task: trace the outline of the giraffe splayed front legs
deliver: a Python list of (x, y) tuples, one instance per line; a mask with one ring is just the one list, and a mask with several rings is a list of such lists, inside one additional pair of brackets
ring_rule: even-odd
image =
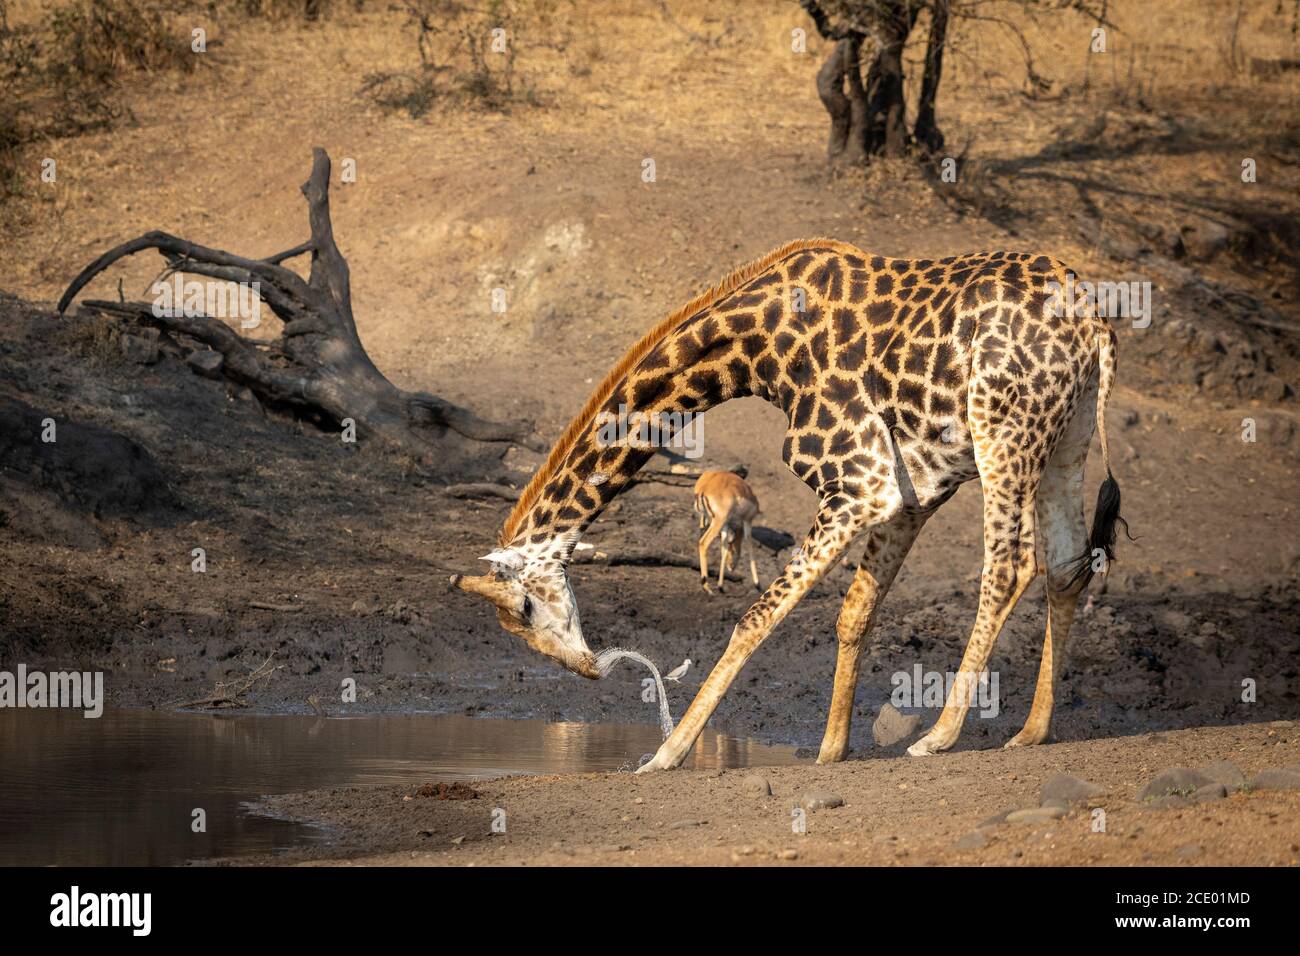
[[(832, 702), (819, 761), (838, 761), (846, 755), (861, 648), (882, 600), (925, 520), (965, 482), (979, 476), (983, 490), (985, 553), (977, 618), (952, 692), (935, 726), (908, 751), (922, 756), (953, 745), (967, 711), (966, 692), (985, 670), (996, 637), (1035, 572), (1035, 536), (1045, 538), (1050, 612), (1036, 694), (1028, 722), (1010, 745), (1038, 743), (1047, 737), (1057, 674), (1074, 607), (1097, 553), (1112, 554), (1119, 503), (1118, 487), (1110, 475), (1102, 412), (1115, 379), (1114, 332), (1092, 309), (1058, 301), (1074, 278), (1062, 264), (1043, 255), (995, 252), (932, 260), (890, 260), (829, 239), (791, 243), (741, 269), (651, 330), (604, 378), (528, 485), (502, 529), (491, 575), (452, 581), (493, 601), (504, 627), (575, 672), (597, 678), (567, 582), (567, 564), (583, 531), (626, 486), (652, 453), (644, 447), (604, 442), (601, 422), (611, 416), (692, 416), (738, 396), (757, 395), (782, 408), (789, 421), (782, 455), (791, 470), (817, 492), (821, 506), (803, 547), (735, 627), (731, 640), (680, 723), (643, 771), (678, 766), (746, 661), (856, 537), (869, 531), (867, 548), (837, 624), (839, 647)], [(1080, 483), (1095, 416), (1107, 473), (1090, 537), (1083, 527)]]

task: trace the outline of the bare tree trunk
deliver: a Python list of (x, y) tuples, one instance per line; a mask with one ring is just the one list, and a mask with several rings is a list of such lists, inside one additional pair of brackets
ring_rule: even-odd
[(876, 34), (878, 48), (868, 75), (867, 91), (869, 120), (869, 149), (889, 157), (899, 157), (905, 154), (909, 142), (904, 95), (903, 49), (916, 17), (916, 10), (905, 0), (890, 5), (883, 15)]
[[(152, 302), (87, 301), (82, 307), (156, 326), (165, 333), (201, 343), (222, 356), (217, 373), (246, 386), (268, 403), (323, 413), (336, 423), (353, 420), (360, 436), (377, 436), (421, 458), (442, 474), (455, 476), (496, 474), (507, 446), (478, 444), (511, 442), (540, 450), (526, 422), (489, 422), (436, 396), (399, 390), (378, 370), (360, 342), (352, 312), (348, 266), (333, 238), (328, 195), (331, 162), (323, 149), (315, 149), (310, 179), (301, 187), (308, 204), (311, 240), (275, 256), (254, 260), (198, 245), (162, 232), (150, 232), (102, 254), (74, 279), (57, 305), (62, 313), (90, 280), (122, 257), (153, 247), (164, 255), (170, 272), (184, 272), (247, 285), (257, 283), (260, 297), (284, 323), (282, 337), (270, 346), (247, 340), (219, 318), (156, 309)], [(306, 281), (280, 263), (310, 251), (310, 275)]]
[(818, 74), (817, 85), (820, 98), (830, 117), (831, 123), (828, 145), (828, 159), (832, 166), (860, 164), (866, 160), (866, 123), (868, 115), (866, 99), (860, 76), (859, 57), (863, 38), (857, 34), (838, 40)]
[(932, 154), (942, 150), (945, 140), (937, 125), (935, 113), (935, 103), (942, 74), (942, 63), (949, 17), (950, 0), (932, 0), (930, 30), (927, 45), (925, 65), (919, 99), (918, 110), (913, 132), (914, 140)]

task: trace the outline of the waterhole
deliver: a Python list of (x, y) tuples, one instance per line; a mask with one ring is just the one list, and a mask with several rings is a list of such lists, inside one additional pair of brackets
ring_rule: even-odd
[[(333, 718), (257, 715), (209, 715), (137, 710), (107, 711), (96, 720), (69, 711), (0, 710), (0, 865), (159, 865), (280, 850), (332, 840), (328, 831), (258, 813), (254, 804), (264, 795), (313, 789), (479, 779), (515, 774), (632, 770), (642, 755), (654, 752), (663, 740), (658, 726), (594, 724), (421, 715)], [(794, 763), (794, 748), (774, 747), (706, 730), (684, 765), (701, 769)]]

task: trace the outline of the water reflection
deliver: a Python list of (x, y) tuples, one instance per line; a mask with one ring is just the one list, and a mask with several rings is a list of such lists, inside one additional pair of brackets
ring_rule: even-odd
[[(627, 769), (662, 741), (654, 726), (562, 723), (419, 715), (327, 719), (285, 716), (200, 715), (144, 711), (107, 711), (100, 719), (84, 719), (79, 712), (1, 710), (0, 715), (0, 865), (119, 865), (172, 864), (191, 859), (267, 851), (326, 840), (328, 835), (312, 828), (247, 812), (246, 804), (265, 794), (320, 788), (482, 778), (514, 773), (562, 773)], [(705, 731), (685, 765), (701, 769), (792, 763), (793, 751)], [(206, 812), (206, 832), (193, 832), (194, 809)]]

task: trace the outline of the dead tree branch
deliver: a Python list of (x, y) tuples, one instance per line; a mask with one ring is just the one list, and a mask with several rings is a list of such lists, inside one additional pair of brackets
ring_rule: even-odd
[(271, 666), (272, 657), (268, 657), (264, 662), (244, 677), (234, 680), (217, 682), (212, 695), (205, 698), (174, 704), (179, 709), (207, 707), (213, 708), (232, 707), (245, 707), (249, 705), (241, 698), (256, 682), (269, 678), (284, 665)]
[[(354, 423), (359, 437), (375, 436), (433, 463), (440, 474), (483, 475), (497, 471), (507, 442), (542, 451), (529, 422), (491, 422), (432, 394), (399, 390), (379, 371), (360, 342), (352, 309), (349, 268), (333, 237), (328, 194), (331, 165), (325, 150), (316, 148), (310, 177), (301, 189), (307, 201), (311, 239), (265, 259), (251, 259), (200, 245), (161, 231), (152, 231), (104, 252), (77, 275), (57, 304), (61, 314), (92, 279), (125, 257), (151, 248), (163, 254), (167, 274), (181, 272), (250, 286), (283, 323), (281, 338), (269, 344), (252, 342), (219, 318), (178, 308), (160, 309), (155, 303), (90, 300), (83, 307), (102, 314), (123, 317), (205, 345), (223, 357), (216, 373), (248, 387), (263, 401), (321, 414), (337, 424)], [(305, 279), (281, 263), (310, 252), (309, 276)]]

